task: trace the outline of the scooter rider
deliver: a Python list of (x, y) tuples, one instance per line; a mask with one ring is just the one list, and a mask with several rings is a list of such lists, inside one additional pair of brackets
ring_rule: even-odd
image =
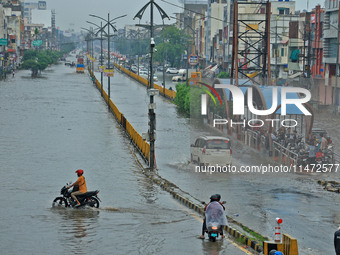
[[(210, 202), (205, 206), (204, 211), (206, 211), (209, 205), (213, 202), (218, 202), (222, 207), (225, 212), (225, 208), (221, 202), (220, 203), (221, 195), (219, 194), (215, 194), (210, 197)], [(202, 232), (202, 236), (201, 234), (200, 239), (204, 239), (205, 237), (204, 235), (207, 228), (206, 225), (206, 219), (205, 217), (203, 221)], [(222, 238), (225, 236), (222, 234)], [(223, 233), (223, 229), (222, 228), (222, 232)]]
[(77, 202), (77, 206), (81, 205), (80, 204), (80, 203), (76, 197), (76, 195), (81, 195), (87, 192), (86, 182), (84, 177), (83, 175), (84, 171), (81, 169), (79, 169), (74, 172), (77, 173), (78, 178), (79, 177), (76, 182), (71, 185), (65, 188), (67, 188), (68, 189), (76, 185), (80, 186), (79, 187), (79, 190), (71, 193), (71, 197)]
[(269, 253), (269, 255), (283, 255), (283, 253), (279, 251), (273, 250), (272, 249)]

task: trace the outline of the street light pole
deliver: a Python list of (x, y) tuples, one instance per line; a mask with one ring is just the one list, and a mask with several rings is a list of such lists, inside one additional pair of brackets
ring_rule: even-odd
[[(100, 59), (101, 67), (101, 95), (103, 98), (103, 74), (104, 70), (102, 69), (103, 63), (103, 40), (102, 31), (101, 32), (101, 40), (100, 38), (101, 44), (101, 61)], [(100, 30), (102, 30), (102, 26), (102, 22), (101, 20), (101, 24), (100, 28), (101, 26)]]
[[(106, 26), (108, 27), (108, 33), (107, 31), (108, 39), (108, 66), (109, 70), (111, 68), (110, 57), (110, 25)], [(110, 76), (108, 76), (108, 98), (110, 98)], [(107, 24), (110, 24), (110, 13), (108, 13), (108, 17)], [(108, 102), (108, 109), (110, 109), (110, 105)]]
[(150, 98), (149, 111), (148, 115), (149, 115), (150, 130), (149, 128), (150, 149), (150, 153), (149, 164), (151, 170), (155, 169), (155, 132), (156, 116), (154, 111), (155, 107), (154, 101), (153, 78), (153, 55), (155, 44), (154, 38), (153, 23), (154, 14), (153, 11), (154, 6), (157, 8), (161, 16), (162, 20), (167, 17), (169, 19), (169, 17), (159, 5), (154, 2), (154, 0), (151, 0), (135, 15), (134, 20), (137, 16), (137, 18), (141, 19), (147, 7), (150, 5), (150, 27), (149, 25), (150, 33), (150, 74), (149, 79), (150, 87), (149, 92)]
[[(86, 22), (94, 25), (98, 27), (99, 31), (96, 33), (99, 33), (100, 31), (101, 37), (100, 35), (101, 47), (101, 54), (100, 52), (101, 57), (100, 61), (100, 65), (103, 66), (103, 38), (102, 23), (102, 21), (100, 26), (99, 26), (96, 24), (92, 22), (86, 21)], [(103, 70), (101, 70), (101, 96), (103, 96)]]
[[(117, 29), (113, 25), (112, 21), (126, 16), (128, 15), (123, 15), (110, 20), (110, 13), (108, 13), (107, 20), (101, 17), (94, 15), (90, 14), (89, 16), (93, 17), (98, 18), (106, 22), (107, 23), (103, 26), (101, 28), (98, 32), (103, 32), (106, 26), (108, 27), (107, 29), (108, 47), (108, 66), (109, 70), (111, 68), (110, 57), (110, 25), (114, 31), (115, 32), (117, 32)], [(110, 98), (110, 76), (108, 76), (108, 110), (110, 110), (110, 106), (109, 102)], [(103, 88), (103, 83), (102, 86)]]

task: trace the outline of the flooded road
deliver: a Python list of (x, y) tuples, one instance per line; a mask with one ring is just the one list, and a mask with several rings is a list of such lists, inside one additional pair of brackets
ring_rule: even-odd
[[(271, 238), (274, 237), (275, 218), (279, 217), (283, 219), (282, 231), (298, 239), (299, 250), (300, 254), (309, 254), (326, 255), (334, 253), (333, 242), (333, 235), (340, 224), (340, 210), (338, 205), (339, 199), (338, 194), (325, 191), (315, 182), (319, 179), (339, 180), (339, 173), (324, 174), (306, 173), (271, 173), (263, 175), (259, 173), (229, 174), (215, 174), (195, 173), (194, 166), (189, 163), (190, 157), (190, 142), (199, 135), (215, 134), (212, 130), (192, 122), (177, 112), (176, 106), (160, 97), (156, 97), (156, 105), (157, 126), (156, 157), (159, 174), (200, 200), (208, 200), (209, 196), (217, 192), (222, 195), (222, 200), (226, 200), (228, 214), (244, 224)], [(117, 88), (117, 93), (112, 93), (113, 100), (139, 133), (147, 132), (147, 107), (149, 100), (146, 94), (146, 88), (116, 71), (115, 79), (110, 88)], [(245, 146), (237, 141), (233, 140), (233, 163), (236, 167), (266, 164), (273, 164), (266, 157), (262, 157), (258, 152)]]
[[(43, 78), (31, 79), (29, 71), (19, 71), (15, 77), (0, 82), (0, 174), (1, 200), (0, 215), (0, 254), (184, 254), (245, 254), (227, 240), (213, 244), (197, 239), (201, 229), (201, 221), (198, 217), (175, 201), (169, 194), (155, 185), (141, 173), (133, 155), (134, 150), (112, 116), (96, 88), (92, 86), (87, 74), (76, 74), (75, 69), (58, 64), (42, 74)], [(52, 202), (66, 182), (74, 182), (77, 177), (74, 171), (79, 168), (84, 169), (88, 190), (100, 190), (98, 196), (102, 201), (99, 209), (76, 209), (52, 208)], [(134, 85), (135, 93), (126, 94), (126, 78), (117, 75), (114, 96), (121, 96), (126, 108), (118, 106), (124, 113), (129, 109), (134, 115), (128, 118), (143, 126), (146, 115), (143, 109), (139, 109), (132, 95), (139, 94), (143, 95), (144, 88)]]

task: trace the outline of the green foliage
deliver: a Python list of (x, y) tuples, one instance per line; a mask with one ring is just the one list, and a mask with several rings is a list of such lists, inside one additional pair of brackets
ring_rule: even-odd
[(39, 67), (38, 62), (34, 59), (29, 59), (25, 61), (24, 61), (22, 65), (21, 66), (22, 69), (30, 69), (33, 71), (31, 72), (36, 71), (40, 68)]
[(61, 44), (60, 49), (62, 54), (66, 54), (70, 52), (75, 49), (76, 49), (76, 46), (74, 42), (68, 42), (70, 43), (65, 43)]
[(32, 72), (32, 76), (36, 76), (38, 70), (42, 71), (42, 70), (46, 69), (49, 65), (57, 63), (58, 59), (62, 56), (63, 52), (59, 52), (47, 50), (43, 51), (33, 50), (28, 50), (24, 52), (23, 60), (23, 64), (21, 66), (22, 69), (30, 69)]
[[(187, 116), (191, 116), (193, 118), (201, 118), (201, 95), (206, 93), (202, 88), (194, 86), (187, 86), (186, 83), (179, 83), (176, 87), (176, 94), (175, 103), (180, 111), (185, 113)], [(222, 106), (217, 97), (215, 97), (216, 105), (213, 99), (209, 99), (209, 111), (220, 116), (226, 116), (225, 103), (222, 97)], [(207, 97), (210, 98), (210, 96)]]
[(190, 91), (191, 99), (190, 105), (191, 107), (191, 111), (190, 113), (192, 118), (200, 118), (201, 116), (201, 94), (205, 93), (204, 90), (203, 90), (199, 87), (192, 86)]
[(185, 84), (187, 83), (178, 83), (176, 86), (176, 92), (175, 103), (180, 111), (185, 113), (189, 115), (190, 113), (190, 87)]
[(164, 57), (167, 62), (169, 62), (172, 67), (173, 66), (179, 67), (182, 59), (182, 55), (183, 55), (189, 41), (190, 37), (188, 37), (186, 33), (182, 30), (180, 30), (174, 26), (168, 26), (163, 32), (162, 30), (161, 36), (157, 39), (157, 43), (156, 47), (157, 51), (154, 55), (156, 60), (154, 61), (163, 62)]
[(35, 50), (28, 50), (24, 52), (23, 61), (31, 59), (35, 59), (37, 55), (37, 51)]
[(217, 77), (220, 78), (230, 78), (230, 74), (224, 71), (221, 71), (218, 75)]

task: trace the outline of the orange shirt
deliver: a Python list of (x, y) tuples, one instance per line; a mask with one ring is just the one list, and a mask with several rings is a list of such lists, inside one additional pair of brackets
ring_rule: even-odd
[(84, 176), (80, 176), (76, 182), (75, 184), (79, 185), (79, 191), (83, 193), (86, 193), (87, 191), (86, 182)]

